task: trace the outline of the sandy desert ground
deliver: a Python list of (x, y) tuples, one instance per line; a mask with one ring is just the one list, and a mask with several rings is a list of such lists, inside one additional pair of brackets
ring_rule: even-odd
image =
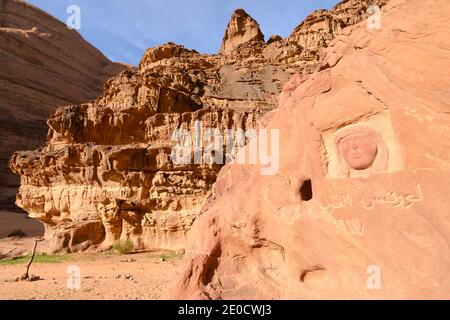
[[(14, 264), (10, 261), (0, 261), (0, 299), (12, 300), (19, 299), (69, 300), (74, 299), (90, 300), (97, 299), (124, 300), (153, 299), (169, 299), (173, 279), (177, 277), (177, 268), (182, 260), (182, 256), (176, 256), (171, 252), (155, 250), (143, 253), (120, 255), (109, 252), (97, 253), (86, 253), (57, 256), (38, 257), (31, 267), (30, 274), (38, 276), (43, 280), (31, 282), (15, 280), (23, 275), (26, 269), (26, 258), (20, 263)], [(0, 240), (0, 252), (8, 252), (15, 256), (30, 252), (34, 243), (32, 238), (10, 238)], [(71, 283), (70, 273), (67, 273), (69, 266), (76, 266), (80, 268), (80, 289), (68, 289), (68, 281)], [(40, 260), (51, 260), (51, 263), (44, 263)], [(46, 244), (41, 242), (39, 246), (45, 247)]]

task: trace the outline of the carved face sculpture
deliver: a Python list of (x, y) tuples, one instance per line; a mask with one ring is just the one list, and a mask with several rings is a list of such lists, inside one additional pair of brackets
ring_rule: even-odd
[(351, 131), (341, 137), (337, 142), (337, 146), (342, 157), (350, 168), (356, 170), (364, 170), (371, 167), (377, 157), (378, 147), (376, 136), (368, 129), (361, 129), (357, 130)]

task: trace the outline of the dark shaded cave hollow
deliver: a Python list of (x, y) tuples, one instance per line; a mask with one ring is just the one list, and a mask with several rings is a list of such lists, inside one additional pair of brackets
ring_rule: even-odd
[(299, 190), (301, 201), (308, 201), (312, 200), (313, 196), (312, 185), (312, 181), (309, 179), (307, 179), (302, 182), (302, 183)]

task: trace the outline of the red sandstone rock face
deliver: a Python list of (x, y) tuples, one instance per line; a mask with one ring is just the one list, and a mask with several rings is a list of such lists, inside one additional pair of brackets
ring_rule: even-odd
[(108, 78), (119, 73), (126, 66), (111, 62), (96, 49), (89, 44), (77, 33), (68, 29), (65, 25), (46, 13), (22, 1), (12, 0), (0, 0), (0, 125), (2, 132), (0, 139), (0, 204), (3, 209), (14, 207), (14, 198), (19, 182), (7, 167), (8, 160), (14, 151), (35, 148), (45, 143), (45, 121), (58, 106), (87, 101), (94, 98), (100, 94), (103, 84)]
[(174, 291), (174, 298), (231, 299), (391, 298), (450, 298), (450, 282), (448, 278), (450, 267), (449, 245), (450, 235), (448, 186), (450, 182), (449, 96), (450, 38), (446, 28), (450, 15), (450, 3), (445, 0), (393, 0), (383, 9), (381, 30), (368, 30), (366, 21), (344, 30), (323, 53), (320, 70), (307, 77), (296, 76), (285, 86), (280, 98), (280, 106), (272, 115), (266, 127), (280, 130), (280, 172), (274, 176), (261, 176), (259, 167), (230, 165), (223, 167), (203, 210), (189, 234), (186, 265)]
[[(277, 106), (277, 97), (283, 86), (294, 73), (307, 73), (317, 68), (318, 52), (327, 45), (327, 41), (317, 42), (315, 34), (328, 34), (327, 39), (333, 38), (340, 29), (324, 29), (318, 13), (303, 27), (298, 27), (295, 36), (304, 40), (304, 46), (298, 45), (291, 39), (280, 40), (267, 44), (261, 41), (241, 41), (238, 30), (249, 30), (255, 24), (251, 18), (238, 11), (232, 18), (225, 42), (232, 43), (232, 54), (204, 55), (172, 43), (147, 50), (138, 68), (130, 68), (107, 82), (103, 94), (93, 102), (59, 108), (48, 120), (48, 140), (46, 146), (35, 151), (15, 153), (10, 162), (11, 169), (21, 176), (21, 186), (16, 203), (46, 226), (46, 238), (52, 241), (52, 251), (65, 251), (74, 252), (91, 248), (110, 248), (118, 239), (132, 239), (136, 248), (158, 248), (177, 249), (184, 247), (186, 234), (199, 213), (205, 198), (215, 181), (221, 165), (211, 165), (203, 160), (201, 164), (177, 165), (168, 160), (175, 144), (171, 135), (178, 129), (187, 129), (193, 135), (196, 121), (201, 122), (202, 132), (215, 127), (223, 133), (228, 129), (248, 130), (257, 127), (257, 119)], [(323, 11), (331, 22), (354, 13), (349, 9), (338, 15)], [(367, 15), (363, 9), (353, 21), (359, 21)], [(209, 142), (203, 141), (201, 146), (203, 154)], [(366, 7), (366, 2), (357, 1), (360, 9)], [(240, 19), (247, 21), (242, 28)]]

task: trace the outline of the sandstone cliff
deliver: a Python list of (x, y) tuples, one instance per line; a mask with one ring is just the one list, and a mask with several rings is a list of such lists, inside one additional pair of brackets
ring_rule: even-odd
[(99, 95), (105, 81), (125, 68), (123, 65), (112, 63), (97, 50), (90, 45), (77, 33), (68, 29), (65, 25), (41, 10), (22, 1), (14, 0), (0, 0), (0, 125), (2, 133), (0, 139), (0, 209), (12, 209), (14, 205), (14, 197), (20, 182), (7, 167), (8, 160), (14, 151), (32, 149), (45, 144), (46, 120), (59, 106), (87, 101)]
[[(341, 29), (366, 17), (367, 1), (345, 1), (332, 12), (322, 11), (314, 13), (286, 39), (272, 38), (269, 44), (263, 42), (256, 22), (240, 10), (233, 15), (224, 40), (226, 50), (220, 55), (204, 55), (172, 43), (150, 49), (145, 53), (139, 66), (125, 71), (107, 82), (102, 96), (92, 102), (59, 108), (48, 120), (49, 131), (46, 147), (35, 151), (15, 153), (10, 162), (11, 169), (21, 176), (21, 186), (16, 203), (45, 225), (47, 238), (52, 240), (52, 251), (78, 251), (90, 248), (109, 248), (118, 239), (131, 239), (137, 249), (158, 247), (175, 249), (184, 247), (186, 234), (199, 212), (206, 195), (215, 181), (222, 164), (211, 163), (212, 152), (208, 152), (210, 141), (200, 140), (201, 164), (174, 163), (170, 159), (174, 146), (173, 135), (176, 130), (189, 130), (189, 141), (198, 139), (194, 133), (196, 128), (205, 133), (212, 127), (224, 134), (227, 129), (245, 130), (257, 127), (257, 119), (276, 107), (278, 95), (283, 85), (295, 73), (309, 73), (317, 67), (318, 54)], [(231, 142), (239, 146), (247, 141), (235, 137)], [(359, 11), (352, 11), (356, 4)]]
[(191, 231), (187, 248), (187, 263), (174, 291), (174, 298), (229, 299), (448, 299), (450, 295), (448, 273), (450, 269), (450, 231), (448, 186), (450, 182), (449, 98), (450, 40), (449, 33), (450, 3), (445, 0), (392, 0), (383, 8), (381, 30), (369, 29), (365, 22), (346, 29), (323, 51), (319, 70), (308, 77), (295, 75), (284, 88), (280, 98), (280, 107), (264, 119), (268, 129), (280, 129), (280, 170), (276, 176), (261, 176), (259, 166), (228, 165), (222, 169), (210, 195)]

